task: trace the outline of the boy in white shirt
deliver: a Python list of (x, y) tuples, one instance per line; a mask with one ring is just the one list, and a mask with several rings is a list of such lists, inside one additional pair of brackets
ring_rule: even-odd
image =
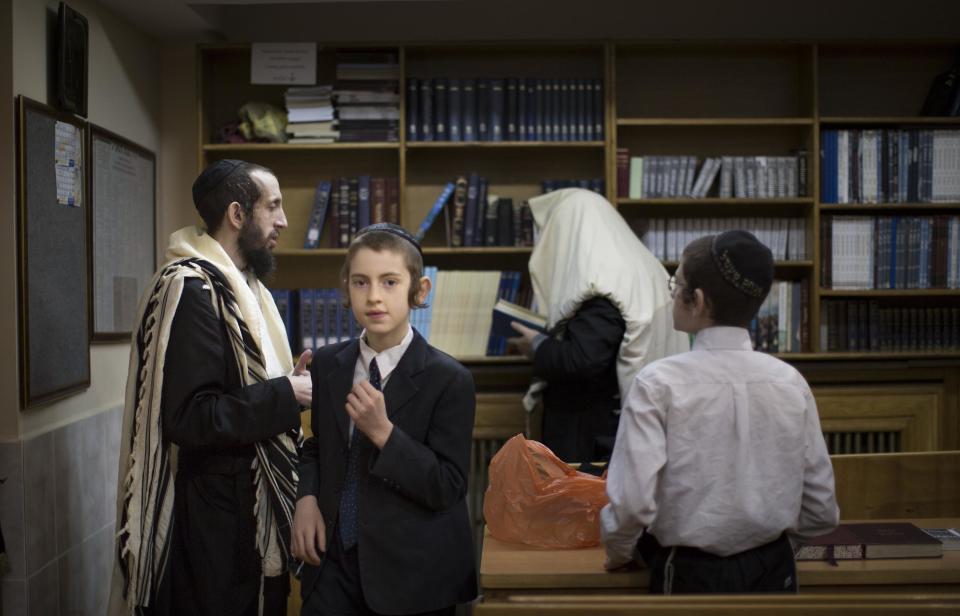
[(770, 290), (773, 278), (772, 252), (747, 231), (731, 231), (695, 240), (686, 247), (672, 284), (674, 328), (696, 336), (692, 350), (648, 364), (637, 376), (625, 400), (608, 475), (607, 490), (611, 502), (601, 512), (601, 529), (607, 555), (606, 567), (612, 570), (636, 560), (651, 568), (651, 593), (729, 592), (796, 592), (797, 583), (791, 538), (801, 540), (833, 530), (839, 519), (832, 468), (823, 437), (814, 398), (803, 376), (789, 364), (753, 350), (747, 327)]

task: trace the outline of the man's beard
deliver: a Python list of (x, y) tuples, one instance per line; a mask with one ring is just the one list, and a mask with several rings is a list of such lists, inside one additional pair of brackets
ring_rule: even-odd
[(238, 247), (248, 269), (250, 269), (258, 279), (262, 279), (271, 274), (275, 268), (275, 258), (267, 244), (269, 238), (264, 238), (260, 235), (260, 231), (254, 223), (252, 217), (249, 217), (242, 227), (238, 239)]

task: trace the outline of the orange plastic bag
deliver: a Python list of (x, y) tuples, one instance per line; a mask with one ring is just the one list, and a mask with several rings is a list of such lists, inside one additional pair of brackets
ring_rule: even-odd
[(608, 503), (604, 479), (576, 471), (559, 459), (542, 443), (527, 440), (520, 433), (509, 440), (492, 459), (489, 468), (489, 483), (484, 500), (484, 517), (491, 534), (499, 540), (547, 548), (578, 548), (598, 545), (600, 539), (599, 516), (601, 508)]

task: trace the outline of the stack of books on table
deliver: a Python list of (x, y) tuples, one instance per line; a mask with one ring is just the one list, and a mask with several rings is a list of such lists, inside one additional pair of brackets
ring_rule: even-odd
[(332, 101), (333, 85), (322, 85), (313, 87), (289, 87), (285, 94), (285, 101), (287, 109), (288, 121), (286, 130), (288, 135), (288, 143), (333, 143), (339, 135), (334, 117), (334, 111)]

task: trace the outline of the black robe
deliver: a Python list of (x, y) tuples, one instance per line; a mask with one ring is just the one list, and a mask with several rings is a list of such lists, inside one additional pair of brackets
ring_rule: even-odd
[[(173, 320), (165, 357), (161, 411), (163, 436), (179, 446), (169, 560), (151, 614), (176, 615), (257, 615), (261, 566), (255, 543), (253, 443), (299, 426), (299, 406), (286, 376), (251, 385), (243, 385), (224, 322), (219, 321), (201, 279), (187, 279)], [(284, 614), (288, 579), (286, 575), (271, 581), (264, 614)]]
[(588, 462), (606, 459), (611, 453), (619, 417), (613, 412), (620, 408), (616, 361), (626, 328), (626, 322), (617, 308), (606, 298), (596, 297), (587, 300), (565, 324), (560, 339), (550, 336), (537, 347), (533, 362), (533, 375), (549, 382), (543, 396), (542, 442), (563, 460), (573, 462)]

